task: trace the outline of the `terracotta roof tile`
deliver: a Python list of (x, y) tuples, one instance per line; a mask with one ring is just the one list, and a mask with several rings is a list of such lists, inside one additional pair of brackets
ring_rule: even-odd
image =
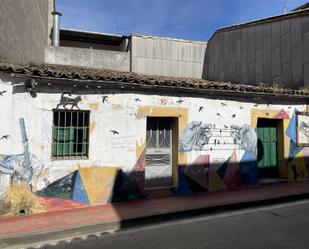
[(253, 92), (268, 93), (285, 94), (308, 95), (309, 91), (306, 89), (300, 90), (283, 88), (267, 87), (263, 85), (256, 86), (232, 83), (228, 82), (215, 82), (202, 79), (190, 78), (175, 77), (157, 76), (143, 75), (131, 72), (122, 72), (109, 70), (93, 69), (81, 67), (45, 64), (31, 64), (23, 65), (0, 60), (0, 70), (10, 73), (17, 73), (29, 76), (36, 76), (57, 78), (66, 79), (74, 79), (87, 80), (100, 81), (121, 82), (162, 86), (166, 86), (188, 88), (210, 89), (223, 90), (227, 90), (241, 92)]

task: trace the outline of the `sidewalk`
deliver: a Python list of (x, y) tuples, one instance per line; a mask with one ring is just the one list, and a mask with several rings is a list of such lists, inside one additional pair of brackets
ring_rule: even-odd
[(247, 188), (230, 191), (212, 192), (204, 192), (190, 196), (172, 197), (108, 204), (104, 205), (63, 210), (26, 216), (14, 217), (0, 217), (0, 240), (7, 239), (27, 238), (27, 236), (50, 233), (68, 230), (78, 230), (84, 227), (99, 226), (100, 232), (110, 229), (112, 224), (116, 225), (120, 229), (130, 225), (138, 224), (177, 217), (182, 217), (197, 214), (203, 214), (213, 212), (259, 205), (270, 204), (309, 197), (309, 180), (303, 182), (274, 184), (253, 188)]

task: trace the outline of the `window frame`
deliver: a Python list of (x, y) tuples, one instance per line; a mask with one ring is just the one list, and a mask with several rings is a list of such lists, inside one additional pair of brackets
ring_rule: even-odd
[[(80, 110), (62, 109), (58, 109), (54, 108), (53, 110), (52, 108), (52, 127), (51, 136), (50, 157), (52, 161), (69, 160), (87, 160), (89, 159), (89, 155), (90, 137), (89, 138), (90, 132), (90, 110)], [(70, 113), (87, 113), (88, 115), (88, 124), (87, 126), (83, 126), (81, 127), (86, 127), (86, 132), (87, 139), (85, 143), (84, 142), (80, 143), (83, 145), (86, 144), (86, 150), (85, 155), (80, 156), (75, 154), (67, 156), (57, 156), (57, 155), (53, 153), (53, 146), (57, 143), (59, 143), (59, 139), (58, 141), (54, 141), (54, 127), (58, 127), (60, 126), (55, 126), (55, 113), (59, 112)], [(78, 123), (76, 127), (75, 125), (74, 128), (79, 128)], [(73, 143), (76, 142), (75, 137)], [(63, 126), (66, 127), (70, 127), (68, 126)]]

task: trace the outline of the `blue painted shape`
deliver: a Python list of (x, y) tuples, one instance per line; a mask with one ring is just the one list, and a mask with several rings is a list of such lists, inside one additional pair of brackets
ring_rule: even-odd
[(295, 107), (294, 112), (291, 119), (288, 127), (285, 134), (295, 143), (296, 143), (296, 112), (298, 111)]
[(229, 162), (231, 157), (229, 157), (221, 166), (216, 172), (218, 174), (221, 179), (222, 181), (224, 177), (227, 169), (228, 165)]
[(291, 140), (290, 142), (290, 146), (289, 155), (288, 162), (291, 162), (296, 156), (303, 148), (302, 147), (298, 147), (295, 142)]
[(37, 192), (36, 193), (36, 194), (46, 196), (58, 198), (69, 199), (71, 200), (73, 197), (73, 188), (77, 172), (78, 171), (75, 171), (70, 174), (63, 177), (50, 184), (46, 187)]
[(178, 168), (178, 187), (172, 189), (172, 193), (175, 195), (180, 195), (178, 196), (185, 195), (192, 195), (193, 193), (190, 185), (184, 172), (185, 168), (186, 167), (180, 166)]
[(79, 172), (77, 172), (74, 184), (73, 193), (73, 199), (74, 201), (78, 201), (84, 203), (89, 204), (89, 201), (88, 196), (86, 192), (86, 190), (83, 183)]
[(256, 158), (254, 154), (250, 152), (246, 151), (242, 158), (240, 162), (239, 167), (242, 183), (242, 184), (250, 186), (254, 186), (257, 184), (258, 176), (258, 167)]

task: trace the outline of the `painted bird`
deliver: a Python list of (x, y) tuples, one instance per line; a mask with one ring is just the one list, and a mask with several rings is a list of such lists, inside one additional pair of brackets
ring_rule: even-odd
[(0, 94), (2, 97), (3, 95), (3, 94), (7, 92), (6, 89), (5, 91), (1, 91)]
[(11, 135), (3, 135), (0, 139), (0, 140), (5, 139), (7, 140), (10, 136)]
[(221, 116), (221, 114), (219, 113), (215, 113), (218, 115), (216, 116)]
[(258, 105), (259, 104), (254, 104), (254, 107), (257, 107)]
[(115, 130), (110, 130), (111, 133), (112, 131), (113, 135), (118, 134), (119, 134), (119, 132)]
[(243, 109), (243, 107), (241, 106), (238, 108)]
[(176, 103), (180, 104), (185, 101), (181, 99), (177, 101), (176, 102)]
[(142, 101), (138, 98), (133, 99), (137, 102), (141, 102)]
[(202, 106), (199, 107), (199, 112), (203, 111), (204, 107)]
[(223, 125), (225, 126), (223, 127), (227, 129), (229, 127), (227, 125)]
[(236, 114), (234, 114), (233, 113), (232, 118), (235, 118), (236, 116)]
[(227, 106), (225, 103), (221, 102), (222, 107), (223, 106)]
[(103, 103), (107, 102), (108, 98), (108, 96), (102, 96), (102, 101)]

